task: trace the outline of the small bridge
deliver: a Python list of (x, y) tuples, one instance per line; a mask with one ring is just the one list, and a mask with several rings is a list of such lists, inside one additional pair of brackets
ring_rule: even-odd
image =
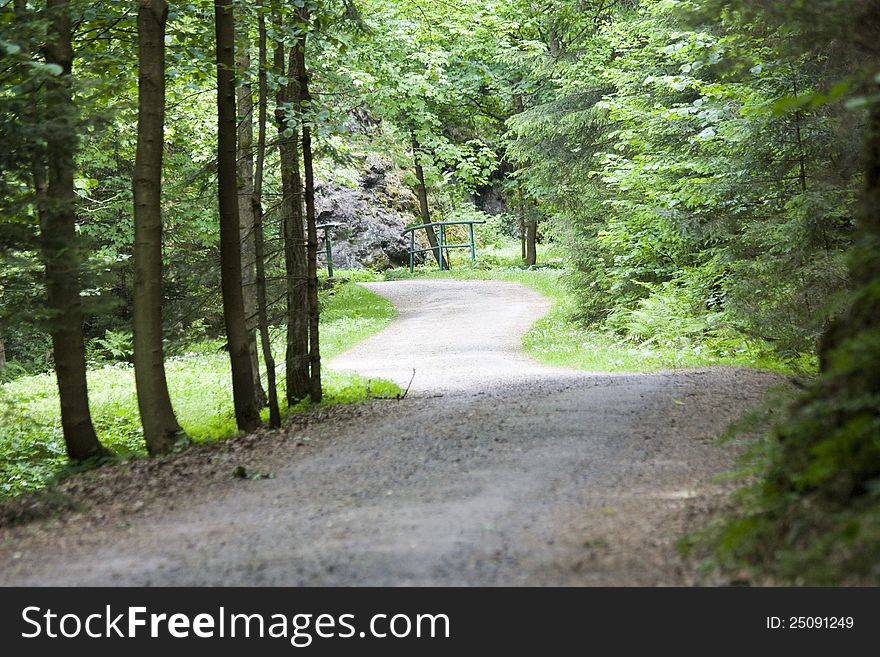
[[(481, 220), (464, 220), (458, 221), (435, 222), (409, 227), (402, 232), (403, 236), (409, 233), (410, 237), (409, 256), (409, 269), (412, 274), (414, 270), (414, 257), (416, 253), (433, 252), (438, 262), (440, 270), (444, 270), (444, 266), (448, 261), (448, 250), (453, 249), (460, 249), (469, 248), (472, 264), (476, 262), (476, 257), (474, 231), (474, 225), (487, 223)], [(444, 242), (444, 227), (453, 225), (468, 225), (469, 241), (465, 243), (450, 244)], [(438, 234), (437, 245), (424, 249), (415, 249), (415, 231), (421, 229), (432, 229), (438, 226)]]

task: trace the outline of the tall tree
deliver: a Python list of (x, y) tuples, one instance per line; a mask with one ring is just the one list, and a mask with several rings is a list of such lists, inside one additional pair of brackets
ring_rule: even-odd
[[(302, 146), (305, 189), (305, 200), (307, 235), (307, 292), (309, 316), (309, 364), (310, 368), (309, 387), (310, 400), (314, 403), (319, 403), (322, 398), (321, 371), (319, 339), (319, 311), (317, 269), (317, 239), (315, 201), (315, 186), (311, 132), (308, 121), (302, 121)], [(309, 77), (306, 60), (306, 53), (309, 19), (309, 9), (305, 6), (298, 10), (299, 25), (303, 26), (302, 33), (295, 47), (295, 70), (300, 111), (312, 109), (312, 100), (309, 87)]]
[(269, 333), (266, 284), (262, 194), (266, 145), (267, 103), (267, 32), (263, 8), (261, 4), (258, 9), (259, 58), (258, 83), (258, 131), (253, 193), (251, 200), (254, 219), (254, 233), (258, 324), (262, 348), (267, 374), (267, 387), (270, 416), (270, 426), (274, 428), (280, 427), (281, 421), (276, 382), (275, 365)]
[(238, 182), (238, 200), (241, 237), (242, 279), (244, 310), (247, 323), (248, 345), (254, 379), (254, 389), (257, 396), (257, 404), (263, 407), (266, 397), (261, 381), (256, 341), (256, 332), (258, 320), (257, 301), (254, 226), (255, 217), (252, 202), (254, 187), (253, 114), (253, 92), (250, 80), (250, 34), (243, 20), (236, 49), (236, 67), (241, 80), (237, 87), (238, 133), (237, 145)]
[(532, 266), (536, 264), (537, 260), (536, 246), (537, 234), (537, 221), (536, 210), (527, 206), (525, 208), (526, 214), (525, 226), (526, 232), (526, 250), (524, 264), (528, 266)]
[(216, 59), (217, 67), (218, 153), (218, 189), (220, 221), (221, 283), (225, 323), (232, 374), (232, 382), (236, 421), (239, 429), (247, 431), (255, 429), (260, 423), (249, 345), (242, 290), (241, 235), (238, 209), (236, 150), (237, 133), (236, 120), (235, 58), (235, 33), (233, 0), (215, 0)]
[[(286, 336), (286, 397), (288, 405), (293, 405), (305, 398), (309, 393), (308, 330), (307, 269), (303, 215), (303, 187), (299, 164), (299, 127), (295, 118), (299, 113), (298, 108), (293, 108), (294, 94), (292, 84), (280, 85), (276, 97), (275, 116), (279, 134), (278, 143), (282, 189), (281, 212), (286, 278), (287, 331)], [(282, 75), (285, 70), (285, 45), (280, 39), (274, 49), (273, 62), (278, 75)], [(277, 9), (273, 13), (274, 28), (279, 33), (283, 28), (281, 13)], [(287, 68), (288, 76), (293, 67), (294, 54), (292, 46)]]
[(37, 162), (34, 167), (34, 179), (40, 223), (41, 247), (45, 270), (47, 305), (51, 315), (51, 336), (61, 408), (61, 419), (68, 456), (73, 460), (82, 460), (107, 454), (107, 450), (98, 441), (89, 410), (80, 288), (80, 267), (82, 255), (76, 232), (74, 173), (77, 142), (76, 112), (72, 95), (72, 66), (74, 56), (71, 39), (70, 7), (68, 0), (47, 0), (49, 33), (44, 56), (48, 65), (57, 67), (59, 74), (46, 79), (44, 93), (48, 115), (45, 120), (52, 122), (45, 139), (45, 162)]
[(147, 449), (152, 454), (170, 451), (181, 430), (171, 404), (165, 373), (162, 328), (162, 243), (163, 225), (161, 205), (162, 167), (164, 143), (165, 85), (165, 30), (169, 7), (164, 0), (140, 0), (138, 14), (138, 111), (137, 144), (133, 181), (134, 211), (134, 242), (133, 349), (138, 403)]

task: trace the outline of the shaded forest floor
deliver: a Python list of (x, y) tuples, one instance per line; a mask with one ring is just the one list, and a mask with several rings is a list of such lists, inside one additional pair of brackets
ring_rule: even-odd
[(265, 432), (193, 449), (180, 455), (95, 470), (65, 481), (46, 500), (67, 511), (45, 520), (0, 529), (2, 584), (592, 584), (635, 585), (713, 583), (675, 547), (683, 533), (703, 527), (710, 513), (726, 505), (732, 485), (715, 479), (732, 466), (744, 438), (719, 447), (715, 439), (729, 423), (759, 403), (778, 376), (753, 370), (727, 367), (646, 373), (590, 373), (539, 364), (520, 351), (521, 336), (551, 307), (547, 299), (513, 283), (424, 280), (379, 284), (372, 288), (396, 304), (400, 316), (389, 328), (341, 356), (333, 365), (405, 384), (417, 370), (407, 399), (324, 409), (289, 418), (282, 433)]

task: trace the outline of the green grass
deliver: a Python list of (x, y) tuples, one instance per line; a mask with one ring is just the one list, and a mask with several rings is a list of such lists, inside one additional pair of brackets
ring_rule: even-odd
[[(66, 462), (54, 373), (19, 378), (0, 387), (0, 498), (42, 487), (65, 468)], [(209, 340), (194, 345), (183, 354), (169, 358), (166, 366), (170, 393), (177, 416), (186, 434), (195, 442), (213, 441), (236, 434), (228, 356), (219, 340)], [(119, 456), (139, 456), (145, 454), (136, 399), (133, 368), (126, 362), (91, 367), (88, 374), (90, 404), (96, 429), (102, 442)], [(321, 337), (322, 358), (325, 362), (385, 327), (396, 314), (389, 301), (353, 284), (344, 284), (322, 294)], [(358, 402), (372, 396), (392, 396), (400, 390), (392, 382), (368, 381), (354, 373), (336, 372), (324, 369), (324, 405)], [(273, 338), (276, 361), (282, 361), (279, 371), (279, 398), (284, 399), (283, 354), (283, 334), (278, 330)], [(307, 402), (288, 410), (297, 411), (307, 407)]]

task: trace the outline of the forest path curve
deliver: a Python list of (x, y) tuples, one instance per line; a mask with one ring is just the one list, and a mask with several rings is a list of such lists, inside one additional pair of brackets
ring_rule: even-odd
[[(405, 386), (416, 368), (411, 394), (403, 401), (384, 401), (321, 412), (323, 417), (294, 417), (284, 432), (266, 432), (176, 456), (96, 471), (87, 480), (69, 479), (68, 493), (80, 487), (82, 500), (105, 500), (56, 520), (0, 529), (0, 584), (39, 585), (623, 585), (688, 584), (699, 580), (696, 571), (674, 549), (681, 532), (698, 528), (709, 511), (723, 501), (730, 489), (713, 483), (713, 477), (731, 466), (738, 445), (716, 446), (713, 439), (744, 410), (758, 403), (774, 376), (731, 368), (632, 374), (588, 373), (539, 365), (519, 350), (521, 336), (550, 306), (541, 296), (515, 283), (425, 280), (367, 285), (396, 303), (400, 317), (385, 330), (337, 359), (332, 366), (391, 378)], [(271, 479), (235, 479), (230, 475), (237, 466), (273, 474)]]
[(541, 378), (580, 378), (584, 374), (575, 370), (549, 367), (537, 362), (522, 351), (521, 340), (532, 325), (550, 310), (550, 301), (545, 297), (517, 283), (495, 281), (440, 279), (416, 279), (403, 281), (361, 284), (366, 288), (385, 297), (396, 306), (398, 314), (396, 320), (385, 330), (357, 345), (331, 362), (333, 369), (354, 370), (366, 376), (389, 379), (405, 389), (412, 381), (409, 394), (418, 396), (442, 393), (476, 394), (494, 386), (523, 384)]

